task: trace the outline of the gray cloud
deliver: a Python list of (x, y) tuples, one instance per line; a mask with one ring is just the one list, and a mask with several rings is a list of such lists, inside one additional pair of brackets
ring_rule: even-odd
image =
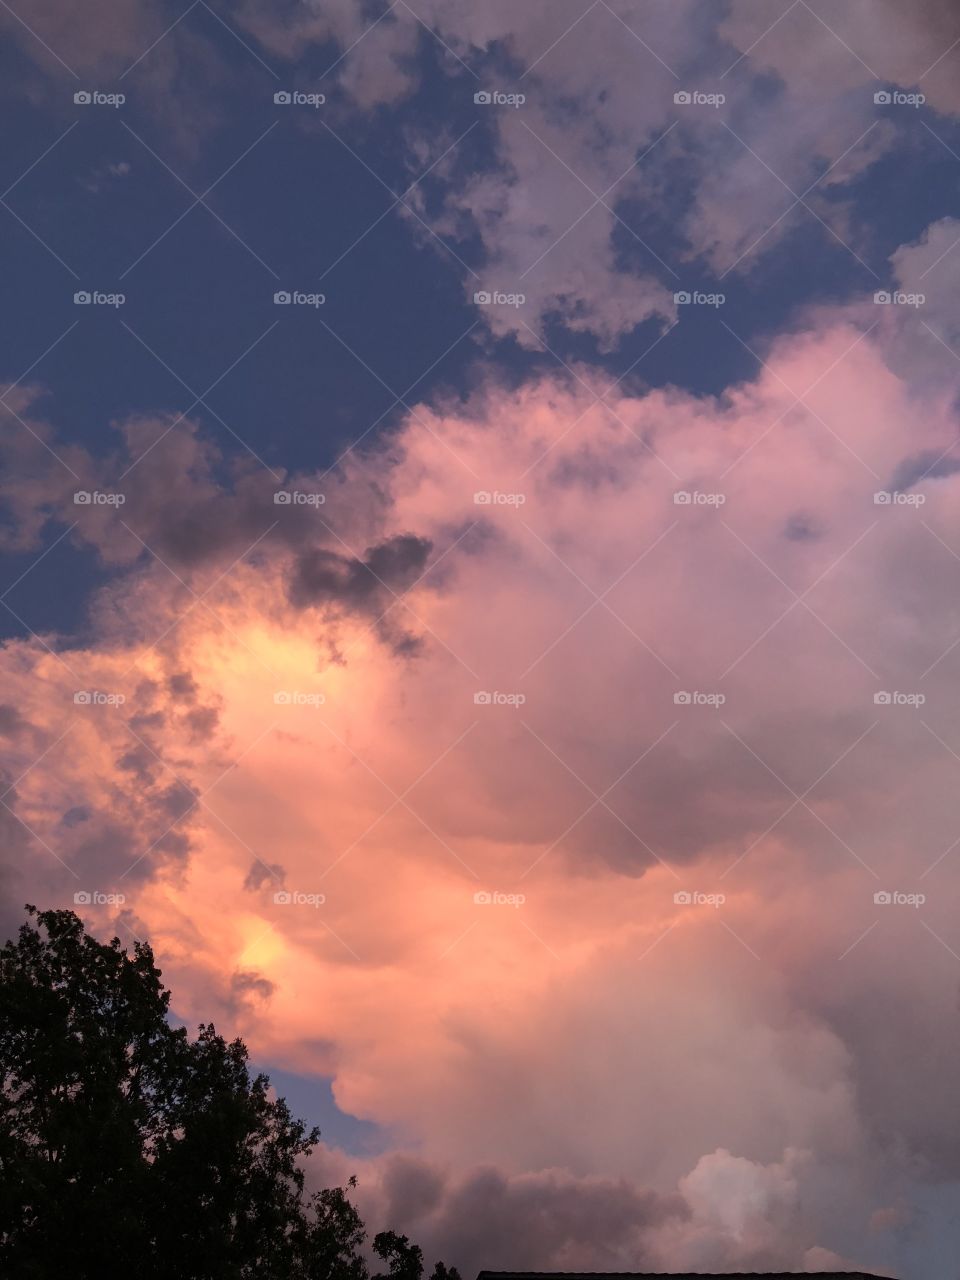
[(960, 471), (960, 459), (928, 451), (905, 459), (899, 464), (888, 482), (888, 489), (895, 491), (906, 491), (923, 479), (945, 478)]
[(388, 603), (393, 594), (409, 586), (424, 569), (431, 546), (430, 541), (410, 534), (393, 536), (379, 544), (367, 548), (362, 557), (347, 556), (325, 549), (309, 549), (296, 559), (290, 581), (289, 594), (293, 603), (301, 607), (338, 602), (364, 611)]
[(243, 884), (244, 889), (250, 892), (256, 892), (268, 883), (279, 885), (283, 884), (285, 876), (285, 871), (282, 865), (277, 863), (269, 864), (259, 861), (254, 861), (248, 871)]
[(591, 1267), (621, 1266), (627, 1256), (639, 1267), (652, 1259), (644, 1244), (644, 1234), (670, 1217), (685, 1216), (685, 1208), (679, 1197), (662, 1196), (635, 1187), (624, 1180), (577, 1178), (549, 1172), (509, 1178), (496, 1169), (477, 1171), (449, 1188), (445, 1201), (430, 1221), (417, 1227), (435, 1255), (455, 1260), (467, 1275), (483, 1267), (494, 1269), (552, 1269), (565, 1260), (589, 1259)]

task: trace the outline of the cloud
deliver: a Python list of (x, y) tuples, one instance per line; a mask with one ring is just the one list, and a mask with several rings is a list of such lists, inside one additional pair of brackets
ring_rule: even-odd
[[(817, 1180), (829, 1175), (806, 1152), (790, 1149), (768, 1164), (753, 1162), (720, 1149), (703, 1156), (669, 1193), (656, 1193), (624, 1177), (574, 1176), (560, 1168), (510, 1176), (490, 1166), (455, 1174), (419, 1156), (404, 1153), (359, 1160), (322, 1146), (309, 1175), (314, 1186), (342, 1182), (353, 1172), (360, 1178), (356, 1198), (371, 1229), (389, 1228), (409, 1234), (422, 1245), (427, 1263), (439, 1257), (468, 1273), (484, 1269), (535, 1268), (562, 1271), (602, 1268), (609, 1270), (705, 1267), (726, 1270), (761, 1267), (807, 1271), (861, 1269), (862, 1264), (811, 1241), (812, 1225), (802, 1206), (807, 1198), (818, 1199)], [(882, 1210), (874, 1219), (885, 1224), (891, 1213)]]
[(904, 300), (883, 310), (883, 319), (891, 349), (891, 365), (900, 373), (952, 394), (960, 357), (960, 330), (954, 301), (960, 277), (960, 219), (944, 218), (932, 224), (915, 243), (903, 245), (894, 252), (891, 258), (894, 280)]
[(118, 74), (137, 56), (144, 52), (163, 31), (165, 25), (159, 12), (141, 0), (114, 0), (87, 8), (83, 13), (63, 8), (53, 0), (39, 0), (30, 6), (28, 20), (18, 19), (11, 10), (0, 16), (0, 23), (46, 74), (58, 77), (68, 74), (68, 68), (78, 73)]
[[(372, 613), (378, 623), (394, 601), (423, 574), (432, 543), (428, 540), (411, 534), (398, 534), (366, 549), (362, 556), (340, 553), (327, 549), (311, 548), (298, 556), (293, 566), (288, 590), (291, 601), (300, 608), (334, 603), (353, 610)], [(408, 648), (416, 643), (406, 634), (396, 639), (398, 645)], [(388, 629), (382, 627), (382, 635), (390, 634)]]
[(679, 1181), (679, 1190), (690, 1211), (687, 1224), (666, 1223), (659, 1243), (672, 1265), (751, 1268), (787, 1268), (811, 1272), (837, 1269), (862, 1271), (864, 1264), (819, 1245), (809, 1243), (809, 1221), (803, 1209), (804, 1200), (819, 1198), (817, 1182), (825, 1177), (807, 1152), (787, 1148), (782, 1159), (765, 1165), (736, 1156), (721, 1148), (699, 1160), (693, 1170)]
[[(421, 0), (416, 13), (401, 5), (374, 10), (357, 0), (322, 5), (245, 0), (228, 17), (258, 57), (293, 75), (298, 65), (322, 51), (337, 130), (363, 129), (369, 113), (414, 103), (438, 63), (451, 109), (448, 127), (425, 131), (415, 110), (402, 120), (397, 152), (410, 171), (408, 229), (461, 270), (466, 297), (485, 291), (523, 296), (523, 304), (484, 307), (480, 314), (492, 333), (538, 351), (545, 330), (558, 323), (609, 350), (646, 321), (663, 330), (676, 318), (672, 294), (703, 276), (751, 272), (803, 223), (868, 273), (874, 246), (859, 226), (857, 185), (880, 158), (915, 143), (916, 112), (875, 105), (877, 87), (921, 88), (934, 111), (958, 113), (956, 30), (947, 0), (909, 7), (884, 0), (833, 6), (793, 5), (773, 19), (762, 0), (741, 0), (719, 9), (685, 0), (651, 0), (641, 12), (619, 0), (586, 8), (577, 1), (526, 6)], [(83, 74), (109, 79), (136, 62), (131, 83), (177, 145), (194, 150), (222, 117), (210, 89), (235, 84), (238, 76), (216, 41), (230, 37), (190, 14), (166, 34), (155, 11), (135, 0), (125, 0), (106, 22), (81, 22), (48, 6), (32, 16), (36, 37), (6, 13), (0, 18), (57, 84), (67, 74), (44, 44)], [(476, 92), (522, 95), (520, 107), (472, 103)], [(722, 95), (717, 107), (675, 102), (676, 94)]]
[[(105, 570), (82, 640), (39, 634), (3, 644), (2, 925), (14, 929), (21, 900), (78, 906), (99, 930), (152, 938), (185, 1019), (215, 1016), (265, 1060), (332, 1077), (339, 1105), (395, 1134), (400, 1153), (364, 1166), (374, 1214), (460, 1266), (892, 1268), (902, 1239), (959, 1180), (960, 1133), (952, 1105), (956, 985), (956, 613), (952, 588), (960, 555), (956, 391), (959, 222), (945, 217), (891, 255), (891, 281), (915, 301), (821, 307), (762, 345), (760, 371), (717, 397), (627, 390), (584, 366), (508, 388), (487, 374), (464, 402), (419, 406), (388, 439), (323, 474), (275, 474), (218, 450), (193, 421), (146, 414), (126, 421), (105, 456), (60, 440), (41, 387), (13, 389), (2, 427), (2, 547), (36, 555), (63, 530)], [(524, 295), (479, 311), (491, 332), (533, 349), (555, 323), (609, 351), (640, 324), (666, 329), (684, 275), (753, 271), (804, 219), (829, 241), (865, 256), (857, 194), (874, 165), (909, 144), (916, 117), (878, 110), (877, 83), (922, 89), (935, 112), (958, 112), (952, 5), (791, 5), (774, 21), (765, 4), (535, 5), (434, 3), (379, 12), (355, 3), (268, 6), (248, 0), (230, 16), (280, 66), (329, 50), (348, 128), (441, 82), (474, 130), (469, 171), (453, 124), (426, 137), (410, 113), (397, 151), (414, 177), (450, 149), (408, 199), (420, 217), (470, 261), (463, 288)], [(88, 77), (117, 75), (161, 34), (156, 13), (125, 1), (105, 26), (39, 6), (35, 37), (2, 14), (37, 63), (23, 74), (38, 97), (67, 76), (43, 41)], [(208, 120), (168, 86), (201, 66), (205, 88), (232, 74), (189, 15), (136, 72), (146, 104), (198, 141)], [(678, 88), (725, 94), (722, 110), (674, 101)], [(523, 104), (473, 103), (474, 91), (522, 92)], [(339, 1177), (346, 1158), (327, 1151), (322, 1168)]]
[[(240, 468), (216, 482), (205, 442), (185, 423), (155, 446), (166, 481), (207, 534), (203, 555), (176, 542), (174, 506), (132, 488), (121, 512), (92, 512), (76, 531), (116, 569), (95, 600), (86, 642), (9, 641), (1, 652), (11, 734), (18, 892), (70, 904), (77, 888), (125, 894), (127, 902), (86, 907), (96, 925), (149, 933), (185, 1020), (216, 1015), (263, 1060), (333, 1076), (337, 1105), (421, 1147), (446, 1188), (422, 1176), (404, 1208), (469, 1257), (477, 1244), (453, 1229), (471, 1203), (499, 1227), (534, 1211), (556, 1265), (611, 1265), (589, 1223), (604, 1221), (620, 1255), (784, 1266), (769, 1233), (782, 1224), (792, 1266), (836, 1256), (880, 1261), (887, 1237), (868, 1228), (874, 1209), (917, 1197), (911, 1170), (935, 1181), (956, 1178), (959, 1134), (950, 1122), (946, 1005), (955, 1002), (952, 758), (956, 622), (943, 584), (960, 546), (954, 473), (915, 480), (918, 505), (874, 501), (885, 480), (949, 449), (957, 429), (951, 398), (900, 376), (886, 363), (897, 334), (821, 310), (803, 327), (770, 343), (759, 375), (712, 399), (667, 388), (638, 396), (610, 392), (588, 370), (507, 389), (488, 382), (460, 407), (420, 406), (382, 448), (348, 456), (333, 477), (297, 476), (297, 486), (328, 491), (321, 527), (297, 511), (245, 557), (244, 548), (276, 519), (271, 487)], [(64, 499), (53, 459), (13, 501), (27, 538)], [(105, 487), (148, 434), (137, 432), (106, 462), (76, 455), (80, 473)], [(877, 905), (875, 892), (923, 890), (925, 906)], [(381, 628), (381, 607), (418, 646), (399, 648)], [(74, 703), (77, 689), (126, 699)], [(593, 1209), (580, 1221), (568, 1206), (582, 1195)], [(139, 549), (118, 516), (162, 557)]]
[[(277, 503), (277, 495), (287, 496), (271, 475), (244, 458), (225, 461), (216, 446), (199, 436), (195, 423), (138, 417), (122, 426), (122, 447), (106, 458), (95, 458), (79, 446), (61, 446), (54, 431), (34, 415), (35, 389), (21, 396), (19, 420), (9, 420), (0, 439), (0, 449), (9, 465), (0, 493), (6, 520), (6, 547), (25, 551), (35, 549), (51, 527), (70, 525), (73, 541), (96, 550), (105, 567), (121, 572), (151, 564), (168, 600), (179, 592), (188, 607), (202, 606), (201, 583), (208, 585), (246, 557), (279, 552), (288, 558), (287, 593), (296, 607), (334, 606), (380, 619), (393, 599), (424, 570), (431, 547), (430, 541), (407, 533), (393, 533), (354, 552), (347, 541), (362, 520), (369, 536), (372, 522), (385, 518), (384, 501), (374, 488), (344, 496), (341, 482), (331, 482), (330, 504)], [(197, 693), (189, 672), (168, 677), (173, 699), (190, 701)], [(201, 734), (210, 730), (215, 710), (208, 706), (191, 712), (194, 729)], [(308, 477), (306, 494), (326, 499), (315, 477)], [(382, 632), (403, 645), (405, 637), (385, 624)], [(227, 471), (227, 489), (219, 477)], [(296, 488), (296, 476), (287, 479)]]
[[(641, 14), (620, 2), (587, 8), (571, 2), (523, 9), (505, 3), (474, 7), (425, 0), (415, 16), (396, 8), (367, 26), (363, 7), (340, 5), (327, 21), (304, 9), (295, 23), (281, 22), (264, 6), (248, 6), (242, 19), (275, 52), (289, 56), (295, 43), (332, 38), (343, 48), (339, 86), (364, 111), (417, 92), (424, 48), (440, 57), (450, 78), (450, 93), (520, 93), (520, 106), (483, 106), (473, 116), (492, 152), (480, 163), (472, 139), (469, 170), (462, 159), (461, 129), (407, 134), (411, 181), (430, 168), (430, 180), (411, 189), (411, 231), (437, 248), (436, 234), (473, 261), (465, 246), (482, 245), (483, 262), (464, 276), (465, 290), (522, 295), (523, 304), (485, 307), (481, 314), (493, 333), (539, 350), (543, 327), (559, 322), (574, 332), (589, 333), (605, 351), (646, 320), (665, 328), (674, 318), (672, 294), (698, 274), (750, 273), (802, 223), (865, 269), (874, 248), (859, 229), (853, 188), (880, 158), (912, 142), (910, 113), (876, 106), (877, 87), (922, 88), (935, 111), (957, 113), (955, 32), (949, 5), (849, 4), (825, 14), (815, 5), (794, 5), (771, 21), (769, 5), (747, 0), (714, 11), (693, 3), (648, 3)], [(676, 93), (721, 96), (717, 107), (677, 104)], [(411, 57), (420, 39), (420, 64)]]
[(960, 94), (957, 90), (957, 70), (960, 63), (956, 42), (960, 32), (954, 6), (947, 0), (926, 0), (906, 8), (892, 0), (857, 0), (839, 7), (815, 2), (794, 8), (772, 23), (770, 9), (758, 0), (735, 0), (724, 24), (724, 35), (761, 65), (772, 69), (789, 82), (805, 82), (813, 93), (837, 95), (885, 80), (908, 88), (921, 87), (937, 111), (956, 114), (960, 109)]
[[(388, 1164), (383, 1182), (383, 1220), (411, 1224), (433, 1257), (455, 1258), (465, 1270), (551, 1267), (570, 1268), (582, 1265), (618, 1264), (630, 1258), (636, 1266), (653, 1261), (647, 1240), (656, 1225), (671, 1217), (682, 1218), (685, 1209), (678, 1196), (660, 1196), (620, 1180), (593, 1177), (575, 1178), (559, 1170), (508, 1177), (495, 1168), (478, 1170), (445, 1186), (432, 1168), (409, 1158), (396, 1158)], [(414, 1179), (414, 1197), (407, 1179)]]

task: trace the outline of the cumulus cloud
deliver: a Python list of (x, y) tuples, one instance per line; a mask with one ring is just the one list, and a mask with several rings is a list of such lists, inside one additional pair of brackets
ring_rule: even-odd
[(891, 0), (856, 0), (837, 7), (816, 2), (786, 8), (776, 16), (759, 0), (735, 0), (723, 28), (725, 36), (753, 57), (758, 65), (770, 68), (789, 81), (806, 82), (814, 92), (835, 94), (887, 80), (907, 88), (920, 87), (938, 111), (956, 113), (960, 108), (956, 77), (960, 59), (956, 43), (960, 33), (955, 7), (947, 0), (926, 0), (908, 7)]
[(668, 1218), (682, 1219), (686, 1209), (679, 1196), (662, 1196), (635, 1187), (626, 1181), (593, 1177), (575, 1178), (559, 1170), (508, 1177), (495, 1168), (478, 1170), (447, 1182), (425, 1163), (399, 1156), (387, 1164), (382, 1184), (383, 1202), (380, 1211), (384, 1220), (411, 1224), (435, 1255), (460, 1259), (465, 1269), (542, 1269), (546, 1264), (561, 1269), (604, 1265), (617, 1266), (627, 1259), (637, 1266), (654, 1261), (648, 1241), (654, 1227)]
[[(538, 350), (545, 327), (559, 323), (610, 350), (644, 321), (665, 329), (675, 316), (673, 294), (701, 276), (751, 271), (802, 223), (852, 260), (869, 283), (873, 246), (857, 221), (854, 186), (876, 162), (915, 139), (916, 112), (877, 107), (874, 92), (892, 86), (924, 93), (933, 110), (957, 113), (958, 32), (947, 0), (908, 7), (886, 0), (830, 6), (794, 3), (773, 17), (763, 0), (713, 7), (690, 0), (652, 0), (640, 10), (619, 0), (584, 7), (578, 0), (527, 6), (421, 1), (415, 13), (404, 4), (374, 8), (355, 0), (320, 5), (246, 0), (229, 13), (229, 22), (267, 61), (292, 72), (319, 50), (336, 51), (323, 78), (338, 129), (362, 128), (366, 114), (413, 99), (438, 60), (453, 107), (451, 125), (425, 133), (412, 115), (397, 143), (414, 183), (429, 167), (430, 177), (407, 192), (409, 231), (440, 252), (444, 240), (469, 297), (483, 291), (523, 295), (523, 306), (488, 306), (481, 313), (492, 332)], [(225, 36), (189, 15), (168, 32), (154, 7), (127, 0), (103, 22), (80, 22), (48, 5), (32, 15), (35, 36), (7, 12), (0, 17), (58, 86), (67, 73), (50, 48), (78, 73), (114, 77), (137, 60), (131, 83), (179, 144), (193, 148), (220, 116), (206, 91), (235, 78), (213, 36)], [(498, 92), (523, 96), (521, 107), (472, 105), (473, 94)], [(677, 93), (721, 94), (718, 108), (675, 102)], [(173, 82), (190, 84), (189, 97), (167, 91)], [(476, 136), (460, 145), (471, 124)]]
[[(890, 282), (913, 300), (822, 308), (763, 345), (757, 374), (714, 398), (612, 386), (586, 366), (510, 388), (487, 377), (464, 403), (418, 406), (389, 439), (324, 474), (275, 474), (219, 451), (191, 420), (145, 415), (126, 421), (106, 456), (60, 440), (39, 387), (12, 389), (0, 427), (2, 547), (37, 554), (59, 533), (98, 555), (108, 580), (91, 598), (85, 639), (13, 638), (3, 645), (1, 922), (9, 933), (25, 900), (78, 906), (97, 928), (152, 939), (185, 1019), (215, 1016), (265, 1060), (332, 1077), (339, 1105), (393, 1133), (403, 1153), (363, 1165), (370, 1211), (460, 1266), (879, 1269), (960, 1171), (949, 1064), (956, 1054), (956, 626), (952, 589), (960, 554), (956, 394), (959, 222), (946, 217), (892, 255)], [(477, 88), (523, 92), (522, 107), (475, 104), (482, 159), (467, 173), (453, 133), (404, 132), (411, 175), (450, 150), (408, 202), (433, 231), (470, 254), (464, 288), (524, 293), (524, 304), (483, 309), (490, 331), (533, 348), (556, 321), (610, 349), (640, 323), (670, 324), (680, 272), (749, 272), (803, 218), (859, 256), (854, 186), (908, 137), (909, 115), (877, 112), (878, 83), (922, 89), (936, 112), (958, 111), (951, 5), (795, 5), (651, 3), (461, 6), (267, 5), (247, 0), (230, 17), (279, 64), (333, 47), (340, 125), (417, 95), (428, 62), (470, 111)], [(1, 14), (36, 59), (35, 94), (66, 74), (44, 42), (85, 75), (116, 74), (161, 34), (156, 14), (129, 0), (98, 25), (39, 6), (35, 36)], [(143, 66), (145, 96), (157, 103), (185, 59), (225, 75), (213, 44), (184, 19)], [(678, 88), (724, 93), (723, 108), (686, 111)], [(326, 1151), (322, 1171), (340, 1179), (347, 1157)], [(124, 498), (78, 504), (78, 491)]]
[[(941, 584), (960, 547), (954, 471), (915, 476), (916, 460), (948, 451), (957, 431), (950, 398), (903, 380), (886, 362), (894, 336), (821, 311), (809, 326), (770, 344), (758, 375), (714, 400), (675, 391), (612, 395), (586, 371), (507, 390), (487, 383), (463, 408), (420, 407), (383, 449), (348, 457), (330, 479), (322, 529), (297, 512), (244, 558), (244, 545), (273, 521), (272, 489), (240, 471), (218, 491), (197, 432), (183, 423), (156, 447), (169, 484), (210, 532), (207, 556), (179, 548), (150, 493), (77, 528), (117, 569), (93, 605), (93, 638), (71, 646), (12, 640), (3, 649), (18, 890), (70, 903), (77, 888), (124, 894), (127, 901), (85, 904), (95, 922), (150, 934), (187, 1021), (218, 1013), (263, 1059), (333, 1076), (339, 1105), (423, 1146), (444, 1177), (444, 1195), (424, 1176), (405, 1210), (469, 1256), (476, 1243), (453, 1232), (468, 1202), (501, 1226), (541, 1204), (542, 1248), (561, 1265), (613, 1265), (568, 1206), (584, 1195), (622, 1255), (782, 1266), (771, 1231), (798, 1266), (842, 1256), (877, 1260), (884, 1236), (868, 1227), (873, 1211), (911, 1196), (910, 1167), (933, 1180), (956, 1177), (958, 1137), (945, 1101), (950, 1035), (943, 1011), (955, 1001), (951, 695), (956, 623)], [(31, 537), (57, 509), (36, 470), (32, 503), (11, 495)], [(890, 477), (908, 474), (923, 504), (874, 500)], [(130, 465), (122, 450), (108, 464), (76, 456), (92, 479)], [(398, 647), (381, 628), (383, 609), (419, 644)], [(924, 908), (873, 901), (922, 890)], [(308, 555), (310, 591), (289, 591)], [(76, 689), (126, 698), (74, 703)], [(136, 545), (117, 515), (169, 563)], [(917, 1062), (913, 1044), (941, 1046)]]
[[(758, 1267), (808, 1272), (861, 1269), (862, 1264), (815, 1243), (810, 1215), (803, 1213), (803, 1200), (820, 1198), (816, 1183), (827, 1175), (806, 1152), (788, 1149), (781, 1158), (766, 1165), (737, 1157), (722, 1148), (703, 1156), (669, 1193), (656, 1193), (623, 1177), (575, 1176), (559, 1168), (509, 1176), (492, 1167), (456, 1173), (409, 1153), (359, 1160), (322, 1146), (310, 1175), (315, 1185), (343, 1182), (352, 1173), (358, 1174), (357, 1200), (367, 1221), (416, 1236), (428, 1258), (452, 1259), (466, 1273), (484, 1269), (575, 1270), (603, 1268), (607, 1270), (701, 1268), (741, 1271)], [(878, 1214), (886, 1223), (890, 1210)]]
[[(409, 133), (411, 179), (431, 167), (431, 183), (408, 194), (418, 214), (410, 229), (436, 247), (436, 234), (461, 247), (480, 241), (485, 259), (465, 277), (466, 290), (523, 294), (522, 307), (493, 306), (482, 312), (492, 331), (535, 350), (543, 325), (559, 321), (573, 331), (588, 332), (607, 350), (644, 320), (666, 326), (674, 315), (672, 295), (689, 275), (751, 271), (803, 222), (840, 253), (849, 253), (869, 282), (872, 246), (857, 226), (851, 188), (876, 162), (912, 137), (911, 113), (878, 108), (873, 94), (891, 86), (923, 92), (936, 111), (956, 113), (957, 36), (949, 6), (940, 1), (906, 9), (894, 3), (854, 3), (822, 13), (817, 5), (790, 5), (775, 17), (760, 0), (742, 0), (726, 9), (658, 0), (639, 11), (627, 4), (531, 6), (519, 14), (511, 4), (464, 5), (426, 1), (415, 16), (398, 6), (368, 23), (363, 7), (341, 6), (323, 21), (308, 6), (293, 23), (277, 20), (267, 6), (248, 6), (243, 20), (277, 52), (320, 35), (337, 40), (346, 53), (336, 70), (342, 87), (364, 111), (414, 92), (420, 83), (411, 57), (416, 36), (438, 54), (465, 97), (477, 90), (522, 94), (522, 107), (484, 108), (479, 119), (493, 146), (490, 161), (464, 170), (453, 129), (441, 141)], [(676, 103), (676, 93), (720, 95), (719, 109)]]

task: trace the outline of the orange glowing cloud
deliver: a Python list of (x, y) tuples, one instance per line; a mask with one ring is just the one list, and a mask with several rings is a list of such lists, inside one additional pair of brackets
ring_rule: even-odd
[[(878, 1204), (865, 1161), (877, 1120), (907, 1079), (906, 1050), (890, 1043), (889, 1008), (909, 1007), (914, 1036), (939, 1037), (935, 1001), (910, 1001), (919, 974), (937, 989), (954, 980), (947, 936), (955, 882), (940, 857), (953, 839), (947, 787), (960, 747), (949, 695), (956, 659), (953, 609), (936, 583), (957, 572), (960, 524), (956, 477), (913, 464), (952, 451), (956, 428), (946, 398), (926, 399), (892, 372), (874, 338), (837, 319), (774, 344), (758, 377), (714, 401), (668, 389), (635, 396), (584, 373), (507, 391), (491, 386), (456, 410), (421, 406), (381, 448), (349, 456), (332, 477), (288, 477), (285, 491), (325, 492), (323, 504), (274, 504), (271, 486), (244, 472), (218, 495), (201, 439), (187, 427), (156, 444), (158, 463), (182, 474), (163, 503), (95, 513), (77, 531), (122, 565), (139, 537), (143, 556), (97, 602), (98, 640), (81, 649), (12, 641), (2, 650), (14, 788), (5, 802), (26, 857), (14, 889), (69, 902), (76, 892), (125, 897), (82, 905), (97, 920), (150, 936), (186, 1021), (208, 1016), (244, 1035), (258, 1059), (332, 1076), (338, 1104), (413, 1143), (462, 1178), (475, 1163), (493, 1162), (511, 1179), (553, 1169), (581, 1179), (614, 1170), (667, 1196), (680, 1184), (686, 1208), (655, 1248), (693, 1266), (699, 1241), (723, 1238), (731, 1262), (773, 1256), (743, 1206), (766, 1197), (788, 1214), (811, 1167), (858, 1165), (865, 1220)], [(930, 1130), (943, 1082), (933, 1065), (899, 1110), (901, 1140), (936, 1161)], [(794, 1258), (826, 1259), (825, 1241), (790, 1230)], [(886, 891), (924, 893), (926, 912), (874, 904)], [(202, 513), (221, 510), (218, 539), (203, 540)], [(188, 548), (174, 534), (186, 516), (200, 532)], [(883, 1047), (888, 1074), (881, 1081), (868, 1060)]]

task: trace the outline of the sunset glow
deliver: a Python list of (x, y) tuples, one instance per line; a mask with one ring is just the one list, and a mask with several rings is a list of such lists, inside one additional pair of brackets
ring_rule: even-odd
[[(156, 0), (99, 0), (80, 16), (52, 3), (0, 19), (15, 43), (7, 86), (11, 318), (1, 421), (5, 638), (0, 650), (4, 938), (16, 931), (25, 902), (76, 909), (99, 938), (150, 939), (179, 1022), (239, 1036), (325, 1137), (306, 1174), (313, 1188), (358, 1175), (357, 1200), (369, 1221), (405, 1232), (462, 1269), (864, 1272), (943, 1280), (956, 1269), (958, 981), (960, 680), (960, 311), (960, 15), (947, 3), (584, 2), (387, 5), (263, 0), (177, 11)], [(94, 286), (123, 304), (69, 301)], [(124, 103), (77, 102), (87, 85)]]

